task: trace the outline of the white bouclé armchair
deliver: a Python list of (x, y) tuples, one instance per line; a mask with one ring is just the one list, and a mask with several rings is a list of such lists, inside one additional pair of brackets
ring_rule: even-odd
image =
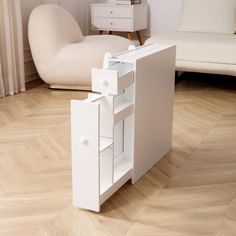
[(30, 46), (34, 62), (41, 78), (52, 88), (67, 88), (90, 89), (91, 83), (91, 68), (101, 68), (103, 63), (103, 57), (106, 52), (115, 53), (120, 51), (127, 50), (128, 46), (132, 44), (132, 42), (125, 38), (111, 35), (105, 35), (83, 36), (79, 26), (75, 20), (66, 10), (59, 6), (54, 4), (48, 5), (40, 5), (33, 10), (30, 16), (28, 33)]

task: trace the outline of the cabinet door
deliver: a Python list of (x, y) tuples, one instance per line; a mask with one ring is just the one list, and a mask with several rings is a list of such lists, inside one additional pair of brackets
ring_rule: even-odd
[(100, 211), (100, 179), (99, 168), (100, 164), (99, 155), (99, 136), (100, 138), (99, 129), (100, 105), (95, 103), (87, 103), (80, 101), (73, 100), (71, 103), (71, 124), (72, 146), (72, 163), (73, 205), (77, 207), (83, 208), (95, 211)]
[(175, 60), (175, 47), (173, 46), (139, 59), (136, 61), (135, 82), (135, 117), (134, 150), (134, 169), (132, 182), (135, 182), (151, 168), (171, 149), (172, 141), (172, 130), (173, 110), (174, 88)]

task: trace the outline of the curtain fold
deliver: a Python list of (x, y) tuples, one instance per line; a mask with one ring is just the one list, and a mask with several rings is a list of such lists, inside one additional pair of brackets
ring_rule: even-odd
[(23, 46), (22, 23), (20, 1), (18, 0), (0, 0), (0, 97), (3, 97), (7, 95), (13, 95), (18, 92), (25, 91), (25, 86), (24, 63)]

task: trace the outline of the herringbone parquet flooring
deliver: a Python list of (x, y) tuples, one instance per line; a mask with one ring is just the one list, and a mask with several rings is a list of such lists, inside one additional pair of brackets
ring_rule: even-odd
[(174, 115), (173, 150), (168, 154), (135, 185), (128, 183), (115, 194), (103, 205), (101, 214), (75, 209), (71, 206), (71, 167), (70, 144), (70, 99), (81, 99), (87, 96), (85, 92), (48, 90), (45, 84), (32, 89), (24, 93), (0, 100), (0, 236), (97, 236), (101, 235), (122, 236), (193, 236), (205, 235), (236, 236), (236, 79), (203, 75), (187, 74), (186, 79), (176, 85)]

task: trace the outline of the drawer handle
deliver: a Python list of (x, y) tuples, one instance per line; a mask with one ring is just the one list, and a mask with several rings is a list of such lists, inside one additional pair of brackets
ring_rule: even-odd
[(111, 22), (110, 25), (113, 25), (113, 22)]
[(80, 143), (84, 145), (87, 145), (88, 144), (88, 140), (84, 137), (83, 136), (80, 140)]
[(113, 11), (110, 11), (110, 14), (113, 14)]
[(106, 87), (108, 86), (108, 82), (105, 80), (101, 80), (101, 84)]

